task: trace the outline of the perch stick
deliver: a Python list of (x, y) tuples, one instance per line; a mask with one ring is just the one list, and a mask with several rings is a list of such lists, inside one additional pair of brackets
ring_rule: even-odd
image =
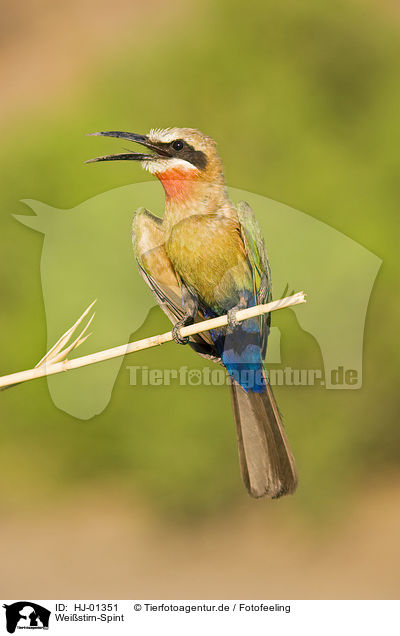
[[(94, 304), (92, 303), (73, 326), (67, 331), (42, 359), (35, 368), (7, 375), (0, 377), (0, 388), (4, 388), (41, 377), (52, 375), (86, 366), (166, 343), (173, 340), (171, 331), (80, 357), (72, 359), (59, 360), (63, 355), (65, 356), (80, 345), (89, 335), (83, 336), (92, 320), (93, 315), (82, 332), (71, 345), (63, 349), (72, 335)], [(276, 300), (266, 304), (258, 305), (237, 311), (235, 319), (239, 322), (273, 311), (297, 305), (306, 302), (304, 292), (299, 292), (294, 295)], [(180, 328), (179, 333), (181, 338), (218, 328), (226, 326), (228, 322), (227, 314), (219, 317), (210, 319)]]

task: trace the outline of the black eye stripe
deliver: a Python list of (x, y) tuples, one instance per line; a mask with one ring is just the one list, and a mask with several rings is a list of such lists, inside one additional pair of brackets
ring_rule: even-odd
[[(205, 154), (201, 151), (196, 149), (185, 141), (180, 139), (171, 142), (161, 143), (157, 143), (157, 145), (168, 153), (171, 157), (175, 157), (183, 159), (187, 161), (196, 167), (201, 170), (205, 169), (207, 165), (207, 158)], [(182, 149), (176, 150), (173, 146), (173, 144), (178, 141), (183, 143)]]
[(202, 151), (198, 151), (193, 148), (190, 146), (188, 146), (188, 151), (189, 157), (187, 160), (189, 161), (198, 168), (201, 169), (205, 169), (208, 163), (206, 155)]

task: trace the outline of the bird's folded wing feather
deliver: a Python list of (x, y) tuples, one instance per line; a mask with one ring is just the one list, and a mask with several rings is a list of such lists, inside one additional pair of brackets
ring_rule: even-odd
[[(261, 230), (255, 215), (250, 205), (243, 201), (237, 204), (237, 212), (247, 256), (251, 267), (253, 278), (255, 300), (257, 304), (261, 304), (268, 303), (272, 298), (271, 273), (264, 241)], [(270, 314), (264, 314), (260, 319), (260, 325), (261, 329), (263, 354), (265, 354), (270, 325)]]
[[(133, 245), (139, 270), (144, 280), (151, 290), (157, 302), (174, 325), (185, 316), (182, 305), (181, 284), (177, 278), (164, 246), (160, 219), (142, 208), (134, 217), (133, 230)], [(197, 353), (215, 361), (220, 360), (208, 331), (190, 337), (189, 344)], [(195, 322), (200, 322), (206, 318), (199, 311)]]

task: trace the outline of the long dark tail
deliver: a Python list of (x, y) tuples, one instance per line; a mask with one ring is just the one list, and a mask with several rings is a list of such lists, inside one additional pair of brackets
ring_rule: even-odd
[(233, 408), (237, 432), (239, 455), (241, 469), (243, 480), (250, 495), (257, 498), (265, 496), (271, 498), (277, 498), (283, 495), (293, 493), (297, 485), (297, 475), (294, 459), (290, 449), (276, 402), (269, 383), (263, 392), (246, 391), (232, 379), (231, 385)]

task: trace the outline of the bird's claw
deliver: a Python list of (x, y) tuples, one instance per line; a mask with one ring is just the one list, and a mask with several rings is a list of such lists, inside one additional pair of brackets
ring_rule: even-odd
[(185, 345), (189, 342), (189, 337), (180, 337), (180, 328), (190, 325), (188, 324), (193, 324), (194, 320), (190, 317), (185, 317), (177, 322), (174, 326), (172, 330), (172, 337), (174, 341), (178, 344)]
[(236, 318), (237, 308), (238, 307), (235, 307), (227, 311), (227, 322), (228, 320), (227, 331), (228, 333), (232, 333), (237, 327), (239, 323), (238, 322)]
[(187, 344), (189, 341), (189, 337), (183, 337), (183, 338), (179, 335), (180, 327), (176, 325), (175, 325), (172, 330), (172, 337), (175, 343), (183, 345)]

